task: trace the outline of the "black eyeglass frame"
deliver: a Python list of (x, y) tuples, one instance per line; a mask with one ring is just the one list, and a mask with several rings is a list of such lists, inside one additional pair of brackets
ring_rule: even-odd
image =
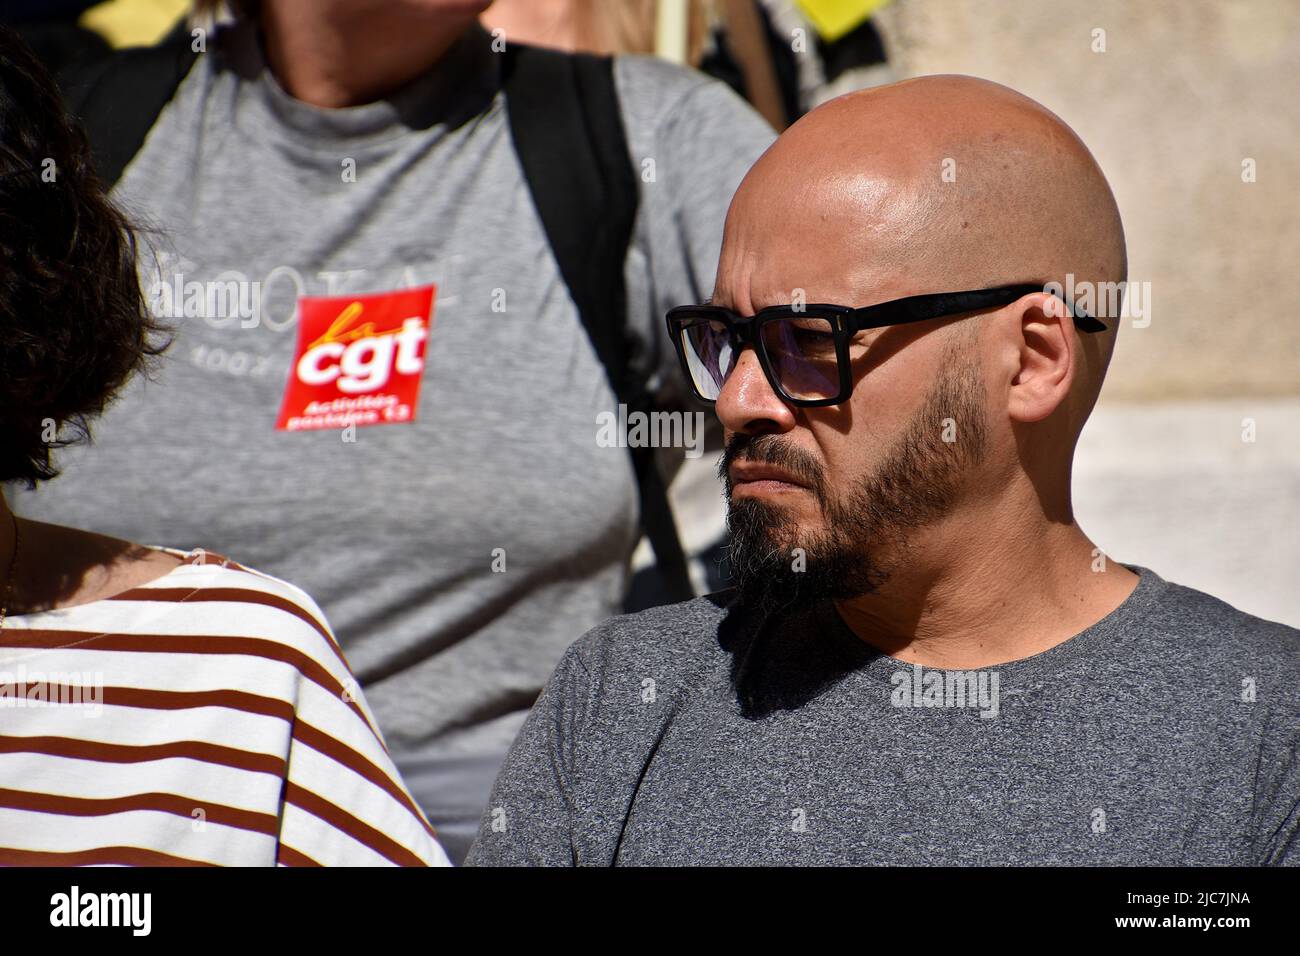
[[(799, 407), (819, 407), (839, 404), (849, 397), (852, 387), (848, 348), (851, 337), (860, 331), (929, 320), (935, 318), (1007, 305), (1029, 294), (1051, 291), (1040, 284), (1021, 284), (977, 290), (917, 295), (861, 308), (821, 303), (798, 306), (782, 305), (768, 307), (749, 317), (743, 317), (725, 307), (713, 305), (691, 305), (675, 307), (666, 314), (667, 325), (682, 367), (698, 400), (708, 405), (716, 403), (701, 394), (691, 373), (682, 333), (689, 326), (705, 322), (721, 322), (726, 326), (731, 345), (737, 355), (747, 345), (752, 345), (769, 384), (782, 400)], [(790, 396), (778, 381), (761, 335), (761, 326), (773, 320), (819, 318), (829, 321), (834, 336), (840, 389), (835, 396), (821, 399), (801, 399)], [(1107, 330), (1106, 324), (1079, 309), (1063, 295), (1057, 295), (1065, 304), (1080, 331), (1091, 333)]]

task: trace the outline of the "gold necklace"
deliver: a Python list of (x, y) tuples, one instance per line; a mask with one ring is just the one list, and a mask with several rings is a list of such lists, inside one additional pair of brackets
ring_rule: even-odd
[(14, 544), (12, 550), (3, 593), (3, 599), (0, 603), (0, 629), (4, 629), (13, 590), (13, 584), (19, 545), (19, 525), (15, 514), (11, 510), (11, 518), (14, 535)]

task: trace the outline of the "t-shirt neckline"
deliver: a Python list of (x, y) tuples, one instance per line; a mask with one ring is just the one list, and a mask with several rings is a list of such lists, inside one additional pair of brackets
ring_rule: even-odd
[[(1018, 682), (1029, 682), (1059, 673), (1081, 660), (1088, 659), (1099, 646), (1112, 647), (1133, 630), (1132, 626), (1147, 614), (1170, 585), (1155, 572), (1140, 565), (1121, 565), (1138, 575), (1139, 580), (1133, 591), (1110, 613), (1082, 631), (1054, 646), (1031, 656), (982, 668), (957, 669), (922, 666), (923, 671), (998, 671), (1000, 680), (1013, 678)], [(911, 669), (917, 666), (884, 653), (860, 638), (844, 620), (832, 602), (826, 602), (817, 608), (814, 618), (822, 634), (850, 657), (858, 670), (865, 676), (889, 683), (899, 669)]]
[[(6, 617), (6, 625), (16, 629), (53, 621), (63, 624), (85, 614), (95, 614), (99, 609), (121, 602), (123, 594), (144, 589), (166, 588), (170, 585), (182, 586), (177, 582), (183, 577), (191, 576), (188, 569), (220, 567), (215, 563), (201, 563), (183, 559), (179, 564), (158, 577), (122, 592), (92, 601), (61, 607), (55, 607), (23, 614), (11, 614)], [(184, 559), (194, 557), (201, 549), (184, 550), (171, 547), (155, 545), (140, 545), (149, 550), (162, 552)]]
[(238, 97), (245, 108), (236, 115), (236, 124), (247, 133), (270, 138), (295, 147), (331, 151), (380, 147), (399, 140), (413, 129), (444, 123), (454, 124), (489, 101), (500, 84), (499, 55), (492, 52), (490, 36), (477, 24), (472, 24), (445, 53), (437, 66), (386, 98), (351, 107), (323, 108), (298, 100), (285, 90), (268, 65), (261, 36), (255, 24), (243, 22), (224, 28), (220, 54), (240, 80)]

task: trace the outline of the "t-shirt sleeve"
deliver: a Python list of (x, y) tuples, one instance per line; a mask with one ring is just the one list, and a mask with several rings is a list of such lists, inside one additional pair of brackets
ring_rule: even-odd
[(576, 644), (567, 649), (521, 729), (498, 775), (475, 840), (466, 859), (466, 866), (572, 866), (579, 863), (574, 830), (582, 809), (577, 790), (576, 755), (589, 700), (590, 678)]
[(319, 609), (304, 595), (300, 596), (303, 623), (290, 643), (308, 650), (313, 664), (300, 666), (291, 740), (288, 749), (278, 837), (277, 863), (291, 866), (451, 866), (450, 861), (436, 839), (435, 832), (409, 794), (388, 753), (366, 701)]
[(1254, 859), (1258, 865), (1300, 867), (1300, 754), (1300, 716), (1293, 714), (1283, 719), (1274, 712), (1270, 716), (1263, 738), (1256, 789), (1256, 806)]

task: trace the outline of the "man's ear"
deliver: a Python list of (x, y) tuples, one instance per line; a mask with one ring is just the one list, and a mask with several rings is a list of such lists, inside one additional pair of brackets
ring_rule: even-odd
[(1078, 346), (1073, 321), (1065, 304), (1057, 297), (1045, 292), (1026, 297), (1015, 304), (1019, 319), (1018, 368), (1012, 379), (1008, 399), (1008, 413), (1013, 421), (1027, 423), (1042, 421), (1067, 402), (1077, 372)]

